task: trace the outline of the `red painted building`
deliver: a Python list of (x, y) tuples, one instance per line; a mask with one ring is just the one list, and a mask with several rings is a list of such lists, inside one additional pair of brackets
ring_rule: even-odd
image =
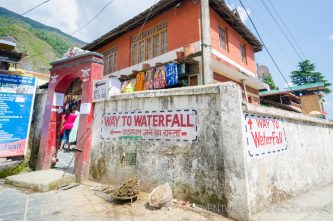
[[(161, 0), (153, 9), (150, 14), (150, 9), (149, 9), (111, 31), (84, 47), (84, 49), (98, 52), (104, 55), (104, 76), (126, 76), (131, 75), (133, 71), (139, 71), (143, 69), (142, 65), (147, 62), (151, 67), (156, 66), (156, 64), (169, 62), (177, 59), (177, 52), (183, 51), (184, 46), (192, 45), (197, 53), (201, 51), (201, 39), (200, 2), (193, 0)], [(210, 0), (210, 14), (212, 46), (213, 70), (214, 80), (217, 82), (233, 81), (239, 84), (243, 89), (243, 99), (253, 103), (259, 103), (258, 91), (266, 86), (256, 78), (256, 65), (254, 53), (262, 50), (262, 46), (258, 40), (242, 22), (237, 14), (229, 9), (223, 1), (214, 0)], [(201, 66), (200, 52), (197, 56), (192, 56), (187, 69), (188, 75), (188, 81), (190, 86), (203, 84)], [(150, 16), (142, 30), (142, 26), (149, 13)]]

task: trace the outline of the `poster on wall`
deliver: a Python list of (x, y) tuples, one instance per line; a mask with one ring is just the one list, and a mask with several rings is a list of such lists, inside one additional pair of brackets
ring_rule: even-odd
[(246, 113), (244, 115), (245, 134), (246, 133), (245, 140), (245, 145), (247, 145), (247, 152), (250, 157), (263, 157), (283, 152), (287, 150), (287, 146), (286, 135), (284, 128), (284, 124), (283, 119)]
[(0, 72), (0, 157), (5, 157), (22, 156), (26, 154), (26, 150), (28, 145), (27, 141), (28, 141), (29, 132), (36, 87), (36, 79), (32, 77), (13, 75)]
[(165, 111), (139, 111), (119, 113), (112, 113), (104, 114), (102, 118), (101, 139), (106, 140), (129, 139), (135, 139), (153, 141), (176, 141), (193, 142), (197, 140), (197, 110), (167, 110)]

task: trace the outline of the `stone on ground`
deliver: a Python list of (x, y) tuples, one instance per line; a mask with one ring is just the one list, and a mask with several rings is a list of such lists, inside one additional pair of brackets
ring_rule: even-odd
[(159, 209), (163, 207), (165, 207), (171, 204), (173, 197), (172, 190), (168, 182), (164, 184), (159, 186), (152, 191), (149, 196), (149, 206), (153, 208)]
[(6, 178), (5, 182), (8, 184), (23, 188), (30, 189), (34, 191), (43, 192), (47, 192), (56, 189), (61, 186), (67, 184), (74, 183), (75, 179), (74, 175), (66, 173), (63, 177), (64, 172), (59, 170), (49, 169), (51, 170), (43, 170), (26, 173), (10, 176)]

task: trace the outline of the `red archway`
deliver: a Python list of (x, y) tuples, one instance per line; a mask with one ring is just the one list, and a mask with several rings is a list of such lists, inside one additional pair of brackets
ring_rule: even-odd
[(77, 138), (77, 148), (83, 151), (75, 156), (75, 172), (76, 178), (80, 181), (85, 179), (88, 177), (89, 167), (89, 160), (91, 140), (91, 132), (90, 128), (93, 121), (93, 106), (92, 101), (93, 85), (93, 81), (102, 79), (103, 75), (103, 59), (102, 55), (94, 52), (90, 52), (85, 54), (65, 59), (52, 63), (50, 80), (48, 90), (48, 94), (43, 121), (42, 131), (37, 169), (50, 169), (52, 161), (52, 156), (55, 152), (57, 147), (57, 124), (57, 120), (61, 114), (61, 109), (63, 102), (59, 101), (59, 95), (64, 94), (73, 81), (75, 79), (80, 78), (82, 82), (81, 110), (86, 109), (86, 112), (80, 114), (79, 128)]

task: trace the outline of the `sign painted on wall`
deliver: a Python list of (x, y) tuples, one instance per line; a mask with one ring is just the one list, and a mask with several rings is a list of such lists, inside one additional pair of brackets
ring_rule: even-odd
[(103, 117), (101, 131), (101, 138), (106, 140), (129, 139), (135, 139), (155, 141), (179, 141), (192, 142), (197, 140), (197, 114), (196, 110), (167, 110), (165, 111), (140, 111), (120, 113), (114, 113), (104, 114)]
[(104, 80), (94, 81), (93, 98), (93, 102), (103, 101), (107, 99), (108, 97), (108, 93), (111, 87), (111, 79), (102, 79)]
[(105, 101), (105, 100), (109, 99), (112, 95), (116, 94), (120, 94), (121, 83), (119, 79), (114, 77), (110, 78), (96, 81), (94, 81), (93, 87), (94, 85), (93, 92), (93, 102)]
[(248, 154), (252, 157), (260, 157), (267, 156), (281, 152), (286, 151), (287, 149), (286, 135), (285, 133), (283, 121), (282, 119), (265, 116), (250, 114), (246, 113), (244, 119), (245, 128), (246, 134), (246, 138), (245, 142), (248, 148)]
[(27, 143), (30, 125), (36, 85), (36, 79), (32, 77), (5, 74), (0, 72), (0, 143), (0, 157), (4, 157), (21, 156), (25, 155), (28, 143)]

